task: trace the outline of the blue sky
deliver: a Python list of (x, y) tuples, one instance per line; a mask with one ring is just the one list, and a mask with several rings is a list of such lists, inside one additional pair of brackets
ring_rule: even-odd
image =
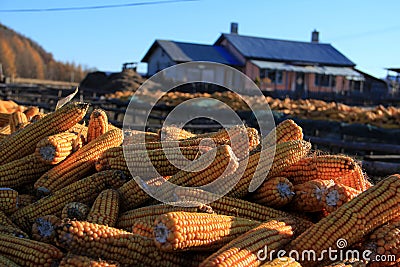
[[(399, 17), (400, 1), (394, 0), (373, 1), (369, 0), (263, 0), (256, 1), (200, 0), (197, 1), (103, 9), (45, 12), (0, 12), (0, 22), (37, 42), (58, 60), (73, 62), (104, 71), (120, 71), (123, 62), (140, 61), (155, 39), (164, 39), (211, 44), (218, 38), (221, 33), (229, 32), (231, 22), (239, 22), (239, 34), (299, 41), (310, 41), (312, 30), (317, 29), (320, 33), (320, 41), (331, 44), (355, 63), (359, 69), (375, 76), (383, 78), (386, 74), (385, 67), (400, 67), (400, 22)], [(79, 7), (146, 2), (151, 2), (155, 0), (74, 0), (62, 1), (40, 0), (0, 0), (0, 10)], [(145, 72), (144, 64), (139, 70)]]

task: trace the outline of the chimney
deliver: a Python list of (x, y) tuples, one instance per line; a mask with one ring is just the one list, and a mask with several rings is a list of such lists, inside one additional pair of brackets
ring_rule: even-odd
[(314, 29), (313, 33), (312, 31), (311, 42), (314, 43), (319, 43), (319, 33), (318, 31)]
[(231, 25), (230, 33), (233, 34), (238, 34), (238, 23), (234, 22), (232, 22)]

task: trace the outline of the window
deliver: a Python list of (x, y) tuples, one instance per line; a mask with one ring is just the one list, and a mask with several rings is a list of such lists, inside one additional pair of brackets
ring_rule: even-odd
[(332, 75), (319, 74), (315, 74), (315, 80), (314, 82), (315, 86), (331, 87), (335, 87), (336, 85), (336, 77)]
[(260, 69), (260, 79), (262, 80), (266, 79), (268, 83), (271, 83), (282, 84), (283, 78), (283, 72), (280, 70), (262, 69)]

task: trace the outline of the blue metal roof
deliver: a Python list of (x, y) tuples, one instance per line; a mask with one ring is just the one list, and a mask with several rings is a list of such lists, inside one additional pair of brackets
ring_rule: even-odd
[(157, 46), (160, 46), (168, 55), (173, 61), (178, 62), (201, 61), (207, 61), (230, 65), (238, 66), (241, 65), (240, 62), (223, 47), (222, 46), (210, 45), (198, 44), (179, 42), (164, 40), (156, 40), (152, 46), (141, 61), (147, 62), (152, 53)]
[(343, 66), (355, 66), (355, 64), (337, 50), (331, 44), (282, 40), (247, 36), (236, 34), (222, 34), (214, 45), (220, 45), (225, 38), (230, 43), (245, 57), (251, 59), (297, 62), (312, 63)]

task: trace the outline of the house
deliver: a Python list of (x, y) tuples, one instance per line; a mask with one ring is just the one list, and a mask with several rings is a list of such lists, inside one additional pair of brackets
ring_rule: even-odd
[[(238, 34), (238, 23), (231, 23), (231, 33), (221, 35), (213, 45), (187, 43), (162, 40), (156, 40), (145, 55), (141, 62), (147, 62), (149, 76), (172, 65), (192, 61), (210, 61), (225, 64), (241, 71), (258, 84), (261, 90), (268, 91), (289, 91), (299, 96), (305, 96), (310, 92), (322, 92), (336, 93), (350, 91), (356, 81), (362, 91), (364, 78), (361, 73), (355, 70), (355, 64), (331, 45), (319, 42), (319, 34), (315, 29), (312, 33), (311, 42), (304, 42), (255, 37)], [(182, 74), (178, 77), (172, 74), (172, 78), (184, 80), (194, 76), (201, 77), (201, 70), (191, 70), (190, 73)], [(227, 79), (228, 74), (218, 73), (216, 69), (213, 74)], [(239, 83), (234, 86), (244, 86)]]

